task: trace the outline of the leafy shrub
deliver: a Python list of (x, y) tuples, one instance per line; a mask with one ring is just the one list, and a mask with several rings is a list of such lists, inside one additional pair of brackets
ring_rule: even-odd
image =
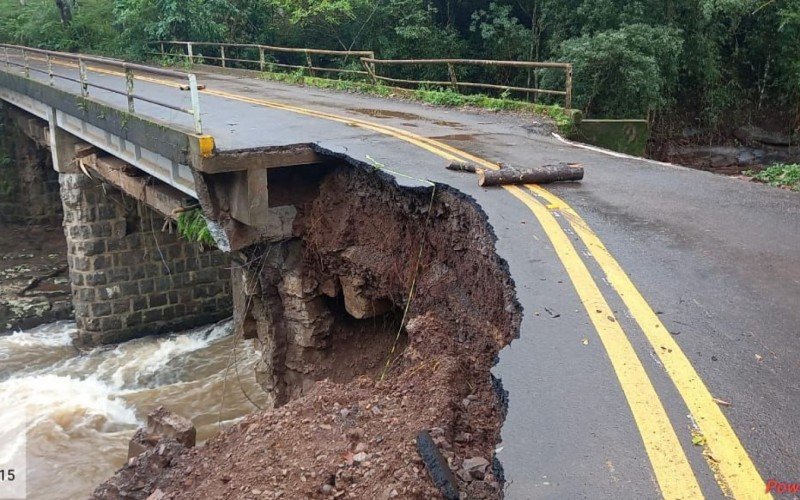
[(750, 170), (743, 173), (752, 176), (755, 180), (766, 183), (773, 186), (784, 187), (788, 187), (794, 190), (800, 191), (800, 164), (783, 164), (777, 163), (759, 172)]
[[(681, 48), (681, 42), (676, 30), (665, 27), (654, 27), (638, 24), (612, 30), (604, 31), (591, 36), (586, 35), (568, 40), (561, 45), (558, 59), (573, 63), (573, 106), (583, 110), (589, 115), (607, 118), (628, 118), (645, 116), (650, 110), (662, 108), (671, 103), (678, 76), (678, 64)], [(564, 77), (552, 71), (544, 75), (544, 86), (556, 88), (560, 85), (545, 80)]]

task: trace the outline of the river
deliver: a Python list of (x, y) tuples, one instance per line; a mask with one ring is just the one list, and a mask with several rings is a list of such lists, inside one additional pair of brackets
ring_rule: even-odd
[(256, 383), (253, 368), (258, 359), (251, 342), (234, 342), (231, 321), (170, 335), (149, 337), (81, 353), (71, 345), (71, 335), (75, 330), (74, 322), (59, 322), (0, 337), (0, 430), (0, 456), (10, 456), (21, 441), (8, 435), (15, 423), (26, 429), (27, 445), (27, 492), (30, 499), (63, 499), (84, 498), (126, 461), (128, 442), (135, 430), (145, 422), (148, 412), (160, 404), (192, 420), (197, 428), (199, 443), (256, 408), (248, 399), (264, 407), (265, 401)]

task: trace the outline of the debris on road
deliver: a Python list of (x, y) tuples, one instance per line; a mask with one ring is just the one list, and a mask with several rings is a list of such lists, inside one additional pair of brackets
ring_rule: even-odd
[(551, 165), (544, 165), (527, 169), (507, 168), (503, 168), (499, 170), (481, 170), (477, 171), (480, 186), (490, 186), (510, 184), (522, 184), (531, 183), (540, 184), (565, 181), (575, 181), (583, 179), (584, 173), (583, 167), (579, 164), (573, 163), (558, 163)]
[(479, 170), (483, 170), (476, 167), (473, 163), (454, 161), (447, 165), (448, 170), (464, 172), (475, 173)]

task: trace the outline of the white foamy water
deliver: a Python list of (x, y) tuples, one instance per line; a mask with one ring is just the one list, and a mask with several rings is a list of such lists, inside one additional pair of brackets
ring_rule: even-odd
[[(71, 336), (76, 330), (73, 322), (60, 322), (0, 338), (0, 418), (6, 430), (18, 425), (26, 430), (28, 458), (28, 494), (31, 499), (61, 499), (86, 497), (98, 484), (110, 476), (126, 460), (127, 442), (153, 408), (162, 405), (195, 421), (201, 441), (216, 431), (218, 421), (232, 421), (253, 410), (243, 393), (257, 400), (261, 394), (252, 374), (256, 356), (250, 342), (237, 344), (237, 365), (228, 369), (232, 346), (231, 323), (227, 322), (174, 335), (138, 339), (110, 348), (98, 348), (82, 354), (71, 346)], [(0, 429), (0, 459), (18, 452), (22, 442), (19, 435), (5, 435)], [(224, 408), (220, 408), (225, 389)], [(240, 385), (234, 371), (239, 373)]]

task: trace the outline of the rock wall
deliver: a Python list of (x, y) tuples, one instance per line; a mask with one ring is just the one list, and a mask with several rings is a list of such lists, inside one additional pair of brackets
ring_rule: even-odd
[(202, 251), (199, 245), (182, 240), (175, 234), (162, 230), (165, 220), (143, 204), (123, 195), (114, 188), (79, 173), (59, 174), (64, 212), (64, 227), (68, 248), (68, 258), (75, 314), (79, 332), (76, 345), (87, 346), (119, 342), (147, 335), (185, 329), (219, 320), (231, 315), (230, 275), (228, 257), (220, 251)]
[(20, 132), (0, 110), (0, 222), (7, 223), (61, 225), (62, 209), (59, 193), (58, 175), (53, 168), (50, 153), (46, 148), (40, 147), (33, 141)]

